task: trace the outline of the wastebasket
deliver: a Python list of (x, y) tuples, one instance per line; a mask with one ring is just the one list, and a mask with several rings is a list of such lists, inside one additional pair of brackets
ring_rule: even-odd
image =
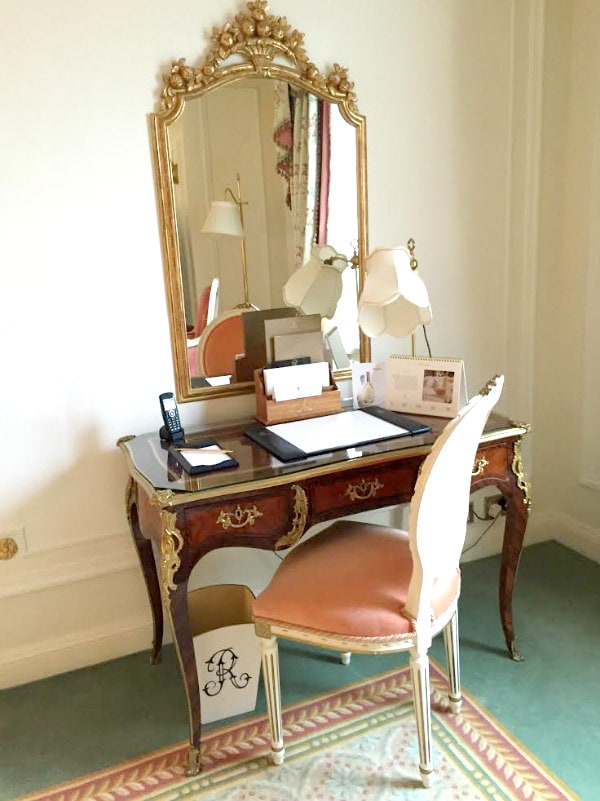
[(202, 723), (208, 723), (255, 710), (260, 670), (260, 648), (252, 620), (253, 592), (245, 585), (226, 584), (199, 588), (189, 593), (188, 606), (199, 682)]

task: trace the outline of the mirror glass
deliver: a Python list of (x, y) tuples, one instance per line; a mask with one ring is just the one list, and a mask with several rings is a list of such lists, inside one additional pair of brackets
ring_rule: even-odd
[[(212, 39), (220, 44), (199, 69), (187, 67), (182, 59), (174, 65), (163, 90), (161, 111), (151, 116), (166, 284), (177, 394), (180, 401), (253, 390), (252, 372), (243, 369), (246, 330), (257, 328), (245, 315), (275, 309), (274, 316), (320, 314), (326, 354), (337, 378), (347, 375), (350, 361), (368, 359), (368, 342), (360, 335), (357, 323), (357, 300), (361, 279), (361, 265), (367, 250), (365, 120), (358, 112), (346, 71), (336, 65), (328, 78), (316, 70), (301, 47), (302, 36), (284, 21), (267, 14), (267, 3), (255, 3), (220, 30), (214, 29)], [(253, 37), (259, 22), (269, 22), (269, 36)], [(318, 274), (310, 298), (303, 293)], [(274, 39), (278, 29), (288, 34)], [(233, 44), (224, 48), (223, 39)]]

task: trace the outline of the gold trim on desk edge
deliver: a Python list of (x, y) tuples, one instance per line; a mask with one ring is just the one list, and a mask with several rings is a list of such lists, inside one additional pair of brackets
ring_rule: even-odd
[[(254, 480), (250, 479), (244, 482), (197, 491), (187, 491), (157, 490), (152, 484), (135, 466), (129, 450), (125, 447), (121, 446), (126, 458), (130, 474), (138, 481), (145, 490), (152, 504), (161, 508), (175, 508), (182, 505), (193, 504), (199, 501), (265, 489), (288, 484), (292, 480), (303, 481), (326, 474), (331, 475), (362, 467), (369, 467), (402, 460), (402, 456), (390, 458), (391, 454), (404, 454), (406, 459), (426, 455), (430, 452), (432, 445), (428, 444), (394, 451), (388, 451), (369, 455), (332, 464), (322, 465), (304, 470), (299, 469), (297, 473), (290, 473), (265, 479)], [(518, 425), (514, 424), (511, 428), (501, 429), (482, 435), (480, 445), (511, 437), (519, 437), (526, 433), (526, 424)]]

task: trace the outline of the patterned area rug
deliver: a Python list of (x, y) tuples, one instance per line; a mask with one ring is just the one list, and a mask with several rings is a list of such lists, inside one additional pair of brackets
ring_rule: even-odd
[(446, 704), (446, 681), (440, 669), (431, 663), (435, 778), (433, 787), (424, 790), (420, 782), (417, 764), (416, 731), (408, 666), (287, 708), (284, 714), (286, 760), (282, 767), (274, 767), (269, 760), (268, 726), (264, 715), (209, 732), (203, 743), (203, 773), (195, 777), (185, 777), (186, 742), (20, 799), (24, 801), (195, 801), (199, 799), (214, 801), (469, 801), (577, 801), (577, 797), (563, 785), (468, 694), (464, 694), (461, 714), (450, 714)]

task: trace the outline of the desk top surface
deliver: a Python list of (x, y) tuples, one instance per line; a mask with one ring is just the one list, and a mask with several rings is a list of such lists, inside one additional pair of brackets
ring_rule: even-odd
[[(427, 453), (447, 422), (445, 418), (415, 417), (431, 426), (431, 432), (422, 435), (406, 436), (372, 443), (355, 448), (347, 448), (291, 462), (284, 463), (244, 435), (243, 430), (254, 421), (249, 420), (221, 426), (186, 431), (186, 441), (192, 445), (210, 437), (216, 439), (221, 447), (232, 451), (240, 466), (197, 475), (190, 475), (184, 472), (169, 454), (167, 444), (161, 442), (157, 433), (122, 438), (118, 443), (125, 453), (130, 472), (150, 493), (169, 490), (177, 494), (181, 504), (192, 500), (191, 493), (207, 497), (245, 489), (244, 485), (253, 485), (285, 483), (292, 479), (301, 480), (315, 474), (340, 471), (365, 464), (382, 462), (401, 456), (405, 458)], [(492, 413), (485, 428), (482, 441), (498, 440), (507, 437), (518, 437), (526, 430), (502, 416)], [(164, 505), (174, 505), (172, 500)]]

